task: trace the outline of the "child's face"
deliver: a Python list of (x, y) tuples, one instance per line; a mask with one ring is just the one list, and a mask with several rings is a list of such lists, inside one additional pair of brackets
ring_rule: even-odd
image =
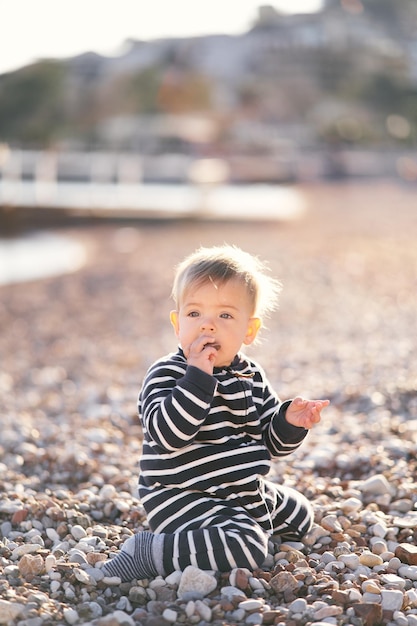
[(178, 338), (186, 356), (189, 352), (191, 346), (196, 341), (201, 345), (201, 339), (206, 337), (216, 348), (215, 367), (229, 366), (243, 344), (248, 345), (254, 341), (260, 327), (260, 319), (252, 316), (252, 305), (244, 285), (234, 279), (225, 283), (216, 285), (211, 281), (198, 286), (192, 286), (187, 290), (179, 304), (179, 311), (171, 311), (171, 320)]

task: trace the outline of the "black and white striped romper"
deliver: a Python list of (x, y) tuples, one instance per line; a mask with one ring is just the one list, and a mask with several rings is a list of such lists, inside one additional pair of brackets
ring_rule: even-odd
[(285, 421), (286, 403), (282, 403), (271, 389), (261, 367), (241, 354), (236, 356), (230, 367), (215, 368), (212, 376), (193, 366), (188, 366), (181, 349), (150, 366), (139, 396), (138, 408), (144, 432), (143, 452), (140, 463), (139, 496), (147, 513), (150, 530), (157, 534), (164, 533), (164, 566), (166, 573), (193, 565), (205, 570), (228, 571), (236, 567), (257, 568), (266, 558), (269, 534), (280, 534), (293, 539), (300, 539), (311, 527), (313, 516), (311, 505), (303, 495), (290, 488), (271, 483), (265, 479), (270, 469), (271, 459), (281, 458), (298, 448), (307, 433), (305, 429), (292, 426)]

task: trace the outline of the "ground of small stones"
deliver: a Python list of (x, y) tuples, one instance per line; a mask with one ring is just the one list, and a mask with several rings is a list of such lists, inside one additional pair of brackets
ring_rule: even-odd
[[(75, 224), (56, 231), (82, 242), (87, 254), (86, 263), (77, 273), (0, 287), (0, 623), (22, 626), (51, 626), (61, 624), (127, 625), (131, 626), (281, 624), (417, 625), (417, 295), (417, 188), (396, 182), (350, 184), (307, 185), (297, 189), (305, 205), (304, 215), (292, 221), (189, 221)], [(176, 348), (176, 340), (169, 323), (170, 291), (174, 266), (197, 246), (225, 243), (235, 244), (267, 260), (272, 272), (283, 284), (279, 310), (266, 322), (261, 341), (249, 353), (261, 362), (282, 400), (298, 395), (330, 399), (332, 403), (297, 453), (274, 466), (270, 478), (297, 487), (311, 500), (315, 509), (315, 527), (301, 543), (284, 545), (272, 540), (264, 567), (254, 573), (240, 570), (225, 574), (194, 572), (129, 583), (105, 579), (98, 565), (132, 533), (148, 527), (136, 490), (142, 435), (136, 412), (136, 399), (145, 370), (156, 358)]]

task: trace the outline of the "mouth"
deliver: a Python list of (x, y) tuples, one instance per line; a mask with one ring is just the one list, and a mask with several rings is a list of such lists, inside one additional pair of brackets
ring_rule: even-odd
[(211, 347), (217, 350), (218, 352), (220, 349), (220, 344), (214, 343), (206, 343), (204, 346), (204, 350), (207, 347)]

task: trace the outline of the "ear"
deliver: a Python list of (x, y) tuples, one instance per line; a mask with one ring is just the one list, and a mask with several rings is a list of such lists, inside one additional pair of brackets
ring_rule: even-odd
[(246, 335), (243, 343), (246, 345), (253, 343), (257, 336), (258, 332), (261, 327), (261, 318), (254, 317), (249, 319), (249, 321)]
[(178, 311), (174, 310), (173, 309), (170, 313), (170, 319), (171, 323), (174, 328), (175, 333), (178, 337), (179, 331), (179, 320)]

